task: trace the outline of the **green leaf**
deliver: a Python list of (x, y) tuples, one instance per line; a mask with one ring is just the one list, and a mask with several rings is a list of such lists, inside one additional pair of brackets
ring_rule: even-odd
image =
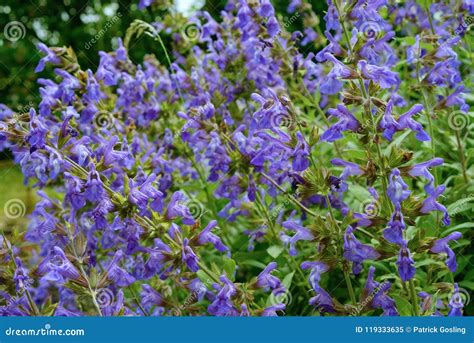
[(400, 315), (403, 316), (411, 316), (412, 314), (412, 306), (410, 302), (409, 302), (404, 298), (398, 295), (391, 295), (394, 300), (395, 300), (397, 309)]
[(471, 290), (474, 290), (474, 283), (473, 281), (469, 281), (465, 280), (464, 281), (460, 281), (459, 284), (462, 288), (467, 288)]
[(427, 258), (415, 263), (415, 265), (417, 268), (428, 265), (432, 265), (444, 266), (444, 264), (443, 262), (434, 260), (434, 259)]
[(247, 265), (259, 268), (259, 269), (263, 269), (267, 266), (261, 262), (254, 260), (245, 260), (241, 262), (239, 262), (239, 265)]
[(207, 285), (210, 282), (209, 277), (204, 271), (200, 270), (199, 269), (196, 273), (198, 277), (202, 283)]
[(52, 316), (53, 316), (54, 312), (55, 312), (58, 305), (58, 303), (54, 303), (56, 304), (49, 304), (42, 309), (41, 312), (42, 315), (47, 317)]
[(223, 268), (226, 273), (228, 278), (232, 281), (236, 280), (235, 279), (235, 272), (236, 264), (234, 260), (230, 258), (224, 258)]
[(276, 258), (281, 254), (284, 249), (282, 246), (275, 245), (270, 247), (267, 250), (268, 253), (271, 257)]
[(295, 273), (294, 271), (286, 275), (282, 281), (282, 284), (288, 289), (290, 288), (292, 283), (293, 277)]

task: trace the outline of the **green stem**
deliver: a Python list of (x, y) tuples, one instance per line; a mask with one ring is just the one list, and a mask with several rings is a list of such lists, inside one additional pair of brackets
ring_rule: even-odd
[(150, 316), (150, 314), (144, 309), (139, 300), (135, 292), (131, 286), (128, 287), (128, 288), (131, 293), (133, 298), (134, 298), (136, 304), (140, 309), (145, 316)]
[(338, 15), (339, 21), (343, 31), (347, 44), (349, 51), (351, 54), (352, 56), (353, 52), (352, 47), (350, 42), (350, 38), (347, 30), (345, 24), (345, 23), (343, 19), (342, 21), (341, 12), (338, 1), (334, 1), (334, 4), (336, 8)]
[(455, 131), (456, 139), (458, 147), (461, 165), (464, 181), (467, 185), (469, 182), (469, 180), (467, 175), (466, 164), (466, 160), (465, 158), (463, 145), (462, 145), (460, 137), (459, 130), (453, 130)]
[(79, 268), (83, 277), (87, 284), (90, 295), (95, 308), (96, 308), (97, 312), (99, 316), (102, 316), (102, 312), (99, 304), (96, 297), (96, 289), (93, 289), (88, 276), (85, 271), (82, 265), (82, 259), (80, 259), (77, 253), (75, 244), (74, 243), (74, 238), (68, 228), (66, 228), (66, 231), (69, 238), (74, 256), (79, 263)]
[(343, 268), (344, 276), (345, 280), (348, 290), (351, 301), (354, 306), (358, 304), (357, 303), (354, 291), (352, 285), (350, 277), (349, 272)]
[(172, 65), (171, 60), (169, 56), (166, 48), (159, 34), (158, 33), (156, 37), (160, 44), (162, 49), (163, 49), (164, 53), (170, 68), (171, 73), (172, 73), (175, 84), (178, 91), (179, 96), (181, 101), (184, 103), (184, 99), (183, 99), (180, 87), (177, 81), (175, 73), (172, 67)]
[(256, 197), (256, 201), (257, 207), (264, 215), (269, 226), (273, 236), (276, 241), (278, 241), (278, 236), (275, 230), (275, 228), (273, 222), (269, 213), (266, 207), (263, 203), (263, 201), (264, 200), (260, 199), (260, 195), (257, 192)]
[[(433, 158), (437, 157), (436, 156), (436, 152), (435, 141), (434, 131), (428, 100), (420, 78), (420, 74), (421, 52), (421, 41), (418, 53), (418, 59), (416, 67), (416, 71), (418, 86), (420, 87), (423, 101), (424, 109), (428, 122), (429, 129), (430, 133), (431, 143), (431, 149), (433, 154)], [(436, 187), (438, 183), (438, 169), (434, 169), (434, 187)], [(439, 211), (436, 211), (436, 224), (438, 224), (440, 220), (440, 215)], [(438, 225), (436, 225), (436, 231), (438, 234)]]
[[(388, 176), (386, 173), (386, 169), (380, 145), (376, 142), (376, 148), (379, 166), (381, 173), (382, 189), (383, 187), (384, 198), (386, 202), (388, 207), (390, 208), (392, 213), (394, 210), (393, 205), (388, 196), (387, 192), (388, 186), (387, 182)], [(370, 107), (366, 109), (364, 105), (364, 111), (366, 116), (366, 120), (369, 120), (371, 124), (372, 132), (375, 138), (378, 134), (376, 124), (370, 111)], [(362, 95), (365, 101), (369, 101), (369, 95), (366, 90), (362, 79), (359, 77), (359, 82), (361, 89)]]
[(415, 316), (419, 316), (419, 310), (418, 301), (417, 297), (414, 283), (414, 279), (412, 278), (409, 282), (409, 287), (411, 296), (411, 300), (413, 309), (413, 312)]
[[(357, 303), (355, 295), (350, 277), (349, 273), (347, 269), (347, 265), (343, 263), (342, 268), (344, 276), (344, 277), (349, 294), (351, 302), (355, 307)], [(330, 215), (331, 219), (333, 223), (333, 227), (337, 232), (337, 236), (339, 237), (343, 234), (340, 228), (340, 227), (336, 221), (332, 208), (329, 197), (326, 193), (325, 197)], [(337, 248), (341, 250), (341, 247)]]

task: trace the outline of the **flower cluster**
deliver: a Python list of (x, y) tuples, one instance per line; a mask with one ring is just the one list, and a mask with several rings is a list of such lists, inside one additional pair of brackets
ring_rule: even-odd
[[(448, 229), (451, 220), (443, 199), (447, 187), (455, 188), (444, 165), (454, 159), (450, 152), (437, 150), (437, 141), (454, 136), (461, 158), (456, 176), (468, 184), (471, 176), (459, 130), (446, 130), (449, 114), (456, 111), (469, 119), (462, 56), (465, 36), (454, 35), (460, 16), (474, 12), (468, 1), (434, 2), (427, 8), (416, 2), (328, 0), (322, 33), (311, 6), (299, 0), (292, 0), (287, 12), (300, 14), (304, 32), (285, 32), (284, 18), (278, 16), (269, 0), (230, 0), (218, 21), (205, 11), (190, 19), (200, 35), (192, 42), (181, 29), (187, 19), (179, 17), (152, 24), (135, 21), (114, 52), (101, 52), (98, 70), (82, 70), (71, 49), (38, 45), (43, 56), (35, 71), (54, 67), (55, 79), (39, 79), (41, 103), (27, 114), (18, 115), (3, 104), (0, 108), (0, 149), (10, 149), (27, 182), (39, 191), (24, 239), (35, 247), (26, 250), (6, 236), (1, 237), (0, 261), (13, 276), (0, 295), (4, 297), (27, 276), (36, 278), (20, 300), (0, 307), (1, 315), (182, 315), (261, 316), (291, 314), (372, 315), (463, 315), (463, 306), (454, 277), (459, 269), (455, 251), (466, 244), (461, 231)], [(148, 54), (142, 63), (134, 63), (129, 56), (132, 38), (144, 33), (162, 49), (163, 59)], [(139, 2), (141, 8), (154, 5), (152, 0)]]

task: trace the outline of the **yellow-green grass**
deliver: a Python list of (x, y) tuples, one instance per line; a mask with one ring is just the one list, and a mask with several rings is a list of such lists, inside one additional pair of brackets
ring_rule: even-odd
[(24, 178), (19, 167), (9, 160), (0, 161), (0, 223), (9, 226), (13, 224), (17, 224), (24, 221), (25, 217), (33, 208), (35, 199), (34, 192), (28, 187), (24, 185)]

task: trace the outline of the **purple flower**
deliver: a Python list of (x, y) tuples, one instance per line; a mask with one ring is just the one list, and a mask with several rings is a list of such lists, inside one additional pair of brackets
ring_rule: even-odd
[(189, 241), (186, 237), (183, 242), (182, 251), (182, 260), (186, 265), (189, 269), (190, 271), (197, 272), (199, 269), (198, 263), (198, 259), (196, 255), (192, 249), (189, 245)]
[(138, 5), (138, 9), (143, 10), (144, 8), (148, 7), (157, 0), (140, 0), (140, 1)]
[(310, 284), (313, 288), (315, 291), (319, 285), (319, 282), (321, 278), (321, 274), (326, 272), (330, 269), (329, 268), (325, 263), (318, 261), (312, 262), (306, 261), (301, 264), (301, 268), (304, 270), (309, 269), (311, 269), (311, 271), (308, 279)]
[(50, 254), (39, 264), (38, 269), (39, 273), (44, 274), (46, 279), (50, 281), (54, 281), (62, 283), (69, 279), (74, 280), (79, 278), (80, 274), (71, 262), (70, 262), (61, 248), (57, 246), (55, 246)]
[(32, 280), (28, 275), (28, 273), (26, 269), (22, 267), (22, 264), (19, 258), (15, 258), (15, 260), (16, 268), (13, 276), (13, 280), (16, 285), (17, 291), (22, 292), (26, 289), (30, 288), (32, 286), (31, 284)]
[(326, 28), (327, 30), (331, 30), (340, 31), (339, 15), (336, 6), (335, 6), (333, 1), (328, 1), (328, 9), (326, 14), (324, 17), (324, 19), (326, 23)]
[(333, 63), (333, 67), (321, 84), (321, 88), (320, 89), (322, 94), (336, 94), (341, 89), (343, 85), (340, 79), (346, 79), (356, 77), (355, 73), (345, 65), (334, 57), (331, 53), (325, 52), (322, 56), (319, 53), (318, 57), (319, 61), (329, 61)]
[(307, 169), (309, 165), (309, 161), (308, 159), (309, 153), (309, 149), (304, 139), (303, 135), (299, 132), (297, 132), (297, 144), (294, 150), (294, 156), (292, 165), (294, 170), (297, 171), (303, 171)]
[(285, 243), (290, 245), (290, 255), (294, 256), (297, 255), (296, 244), (299, 240), (309, 241), (314, 239), (313, 234), (309, 230), (298, 224), (292, 221), (286, 221), (282, 223), (282, 226), (288, 230), (296, 232), (292, 237), (282, 233), (280, 235), (281, 240)]
[(39, 149), (43, 149), (46, 144), (46, 138), (49, 131), (43, 123), (38, 117), (35, 110), (32, 108), (29, 113), (31, 118), (29, 126), (30, 126), (30, 130), (28, 136), (27, 134), (26, 140), (30, 146), (30, 151), (31, 153)]
[(272, 305), (264, 309), (261, 315), (261, 316), (265, 317), (269, 317), (278, 316), (277, 311), (284, 311), (286, 307), (286, 305), (284, 304), (274, 304), (276, 305)]
[(379, 127), (384, 130), (383, 136), (389, 141), (392, 141), (395, 132), (400, 130), (400, 126), (397, 121), (396, 121), (392, 115), (393, 101), (390, 99), (386, 106), (386, 108), (383, 116), (379, 124)]
[(257, 286), (266, 290), (272, 289), (274, 296), (285, 292), (285, 288), (279, 279), (270, 273), (277, 268), (277, 264), (275, 262), (271, 262), (257, 277)]
[(325, 53), (324, 56), (327, 60), (333, 63), (333, 67), (329, 73), (328, 74), (329, 77), (336, 78), (350, 78), (354, 76), (354, 72), (350, 69), (344, 64), (335, 58), (332, 54), (328, 53)]
[(219, 290), (216, 296), (212, 302), (208, 307), (208, 311), (211, 315), (222, 316), (235, 316), (239, 314), (233, 304), (232, 299), (237, 293), (236, 289), (233, 283), (224, 275), (220, 276), (220, 280), (223, 284), (222, 286), (218, 285)]
[(301, 45), (304, 46), (315, 41), (316, 40), (318, 36), (314, 29), (310, 27), (308, 27), (304, 29), (304, 37), (301, 41)]
[(273, 38), (275, 36), (281, 31), (280, 26), (278, 22), (275, 17), (276, 16), (271, 16), (267, 23), (267, 28), (269, 36)]
[(128, 308), (124, 306), (124, 295), (122, 290), (119, 290), (115, 296), (116, 297), (112, 297), (116, 300), (112, 304), (104, 306), (102, 309), (102, 312), (104, 316), (118, 316), (121, 312), (125, 315), (129, 315), (132, 313), (131, 312)]
[(399, 256), (396, 263), (398, 267), (399, 274), (402, 281), (407, 281), (411, 279), (412, 279), (416, 272), (416, 268), (414, 266), (414, 260), (411, 258), (409, 249), (408, 249), (405, 241), (403, 241), (402, 246), (399, 253)]
[(146, 178), (140, 186), (136, 185), (138, 184), (132, 180), (130, 186), (130, 191), (128, 199), (131, 203), (135, 205), (143, 212), (146, 210), (149, 200), (152, 200), (151, 205), (152, 209), (157, 210), (161, 207), (161, 198), (163, 197), (163, 193), (158, 190), (155, 186), (154, 183), (156, 179), (156, 175), (153, 173)]
[(387, 190), (387, 194), (389, 198), (395, 206), (396, 209), (399, 209), (403, 200), (407, 199), (411, 192), (408, 189), (408, 185), (405, 183), (400, 175), (400, 171), (396, 168), (392, 170), (392, 171), (389, 177), (389, 184)]
[(460, 239), (463, 235), (459, 232), (455, 231), (445, 237), (435, 241), (432, 246), (430, 250), (431, 252), (439, 254), (442, 253), (447, 253), (447, 258), (445, 262), (451, 272), (455, 272), (457, 268), (456, 256), (453, 251), (449, 246), (449, 242)]
[(268, 0), (261, 0), (257, 11), (259, 15), (266, 18), (267, 17), (274, 15), (274, 9), (270, 1)]
[(252, 252), (255, 248), (255, 241), (260, 242), (264, 239), (261, 239), (266, 235), (267, 227), (263, 226), (264, 227), (260, 227), (256, 230), (245, 230), (244, 233), (245, 234), (249, 236), (249, 241), (247, 250)]
[(252, 12), (248, 5), (245, 3), (241, 3), (241, 7), (240, 5), (237, 13), (237, 17), (239, 21), (239, 28), (244, 29), (246, 25), (252, 21)]
[(334, 306), (334, 302), (332, 298), (329, 294), (328, 292), (318, 285), (314, 288), (314, 289), (316, 296), (312, 297), (309, 301), (309, 304), (317, 308), (320, 312), (324, 313), (331, 312), (335, 312)]
[(433, 159), (413, 166), (409, 168), (408, 174), (413, 177), (419, 176), (423, 177), (428, 180), (428, 184), (425, 186), (425, 190), (428, 194), (432, 194), (434, 191), (434, 176), (430, 173), (428, 168), (434, 167), (443, 164), (443, 159), (439, 158), (433, 158)]
[(101, 200), (105, 195), (104, 186), (99, 174), (95, 169), (94, 163), (90, 163), (89, 168), (90, 169), (87, 180), (85, 184), (85, 188), (84, 195), (86, 199), (92, 202), (97, 202)]
[(354, 274), (359, 274), (362, 268), (361, 264), (364, 260), (371, 259), (373, 260), (378, 258), (380, 256), (378, 252), (373, 248), (369, 245), (363, 244), (357, 239), (353, 233), (354, 229), (350, 225), (346, 229), (344, 236), (344, 253), (343, 255), (346, 260), (353, 262), (353, 270)]
[(300, 7), (302, 3), (301, 0), (292, 0), (288, 6), (287, 8), (287, 12), (289, 13), (293, 13), (297, 10), (296, 9)]
[(450, 223), (450, 218), (447, 209), (441, 204), (436, 201), (437, 198), (443, 193), (445, 189), (445, 185), (440, 185), (423, 201), (422, 206), (420, 212), (426, 214), (432, 211), (440, 211), (444, 213), (443, 219), (442, 221), (444, 225), (449, 225)]
[(398, 312), (395, 306), (395, 301), (386, 294), (391, 286), (390, 282), (386, 281), (382, 284), (374, 280), (375, 267), (371, 266), (369, 269), (369, 271), (366, 283), (365, 288), (368, 294), (372, 295), (372, 300), (370, 303), (373, 308), (380, 308), (384, 310), (384, 315), (393, 316), (399, 316)]
[(122, 287), (126, 287), (135, 282), (135, 278), (126, 271), (120, 267), (118, 265), (124, 254), (120, 249), (115, 254), (112, 260), (108, 266), (106, 270), (107, 275), (109, 279), (113, 281), (117, 286)]
[(423, 110), (423, 105), (419, 104), (416, 104), (408, 111), (402, 115), (398, 119), (398, 123), (401, 129), (408, 128), (416, 132), (416, 138), (420, 141), (429, 141), (430, 139), (429, 135), (424, 131), (421, 124), (412, 119), (412, 115), (413, 116)]
[(325, 55), (326, 53), (330, 53), (332, 55), (340, 55), (342, 52), (339, 42), (331, 33), (330, 31), (326, 30), (324, 34), (329, 42), (329, 44), (316, 54), (316, 60), (319, 62), (325, 62), (327, 59)]
[(182, 193), (178, 191), (172, 195), (166, 211), (166, 217), (169, 221), (177, 217), (181, 217), (184, 224), (189, 225), (193, 225), (195, 221), (192, 215), (189, 210), (185, 204), (187, 200)]
[(37, 47), (40, 51), (46, 55), (46, 56), (42, 57), (39, 62), (35, 70), (36, 73), (43, 71), (46, 63), (51, 63), (57, 65), (61, 63), (61, 61), (59, 57), (57, 57), (56, 53), (49, 48), (44, 44), (42, 43), (38, 43)]
[(248, 317), (251, 316), (251, 315), (246, 305), (244, 304), (242, 304), (241, 307), (241, 311), (240, 316), (244, 317)]
[(356, 164), (351, 162), (348, 162), (338, 158), (336, 158), (331, 160), (332, 164), (337, 166), (344, 167), (344, 169), (342, 173), (339, 178), (343, 180), (346, 180), (348, 176), (356, 175), (360, 175), (363, 173), (359, 165)]
[(211, 230), (217, 226), (217, 222), (216, 220), (212, 220), (201, 232), (198, 236), (197, 241), (199, 245), (203, 245), (207, 243), (211, 243), (218, 251), (223, 252), (230, 252), (229, 248), (224, 245), (219, 237), (212, 233)]
[(342, 132), (345, 131), (351, 131), (355, 132), (360, 128), (360, 124), (351, 112), (343, 105), (337, 105), (336, 109), (329, 109), (328, 114), (339, 119), (339, 121), (333, 125), (327, 130), (322, 134), (321, 139), (323, 141), (333, 142), (343, 137)]
[(146, 250), (149, 252), (149, 257), (145, 264), (144, 269), (145, 267), (145, 273), (144, 277), (147, 278), (151, 277), (158, 273), (160, 273), (163, 268), (165, 263), (169, 260), (172, 252), (172, 249), (160, 239), (154, 239), (154, 247)]
[(465, 86), (461, 85), (460, 85), (448, 96), (441, 102), (438, 106), (442, 107), (442, 105), (449, 106), (449, 107), (454, 106), (459, 106), (461, 111), (463, 112), (467, 112), (469, 110), (469, 106), (470, 105), (466, 104), (466, 100), (462, 97), (462, 94), (465, 93)]
[(403, 231), (406, 227), (404, 221), (403, 215), (400, 209), (395, 209), (395, 211), (393, 212), (389, 222), (388, 221), (387, 226), (384, 232), (384, 238), (391, 243), (394, 243), (399, 245), (403, 245)]
[(379, 84), (381, 88), (389, 88), (393, 87), (397, 89), (400, 83), (400, 79), (397, 73), (391, 71), (386, 67), (380, 67), (373, 65), (369, 64), (364, 60), (358, 61), (358, 68), (361, 72), (362, 76), (367, 79), (371, 80), (375, 83)]
[(457, 283), (455, 283), (454, 286), (454, 291), (449, 302), (449, 311), (448, 316), (462, 316), (462, 310), (464, 306), (462, 295), (459, 291), (459, 288)]
[(141, 304), (146, 308), (150, 308), (154, 306), (161, 306), (163, 302), (162, 296), (154, 289), (149, 285), (147, 284), (143, 284), (142, 287), (143, 291), (140, 293), (141, 297)]

